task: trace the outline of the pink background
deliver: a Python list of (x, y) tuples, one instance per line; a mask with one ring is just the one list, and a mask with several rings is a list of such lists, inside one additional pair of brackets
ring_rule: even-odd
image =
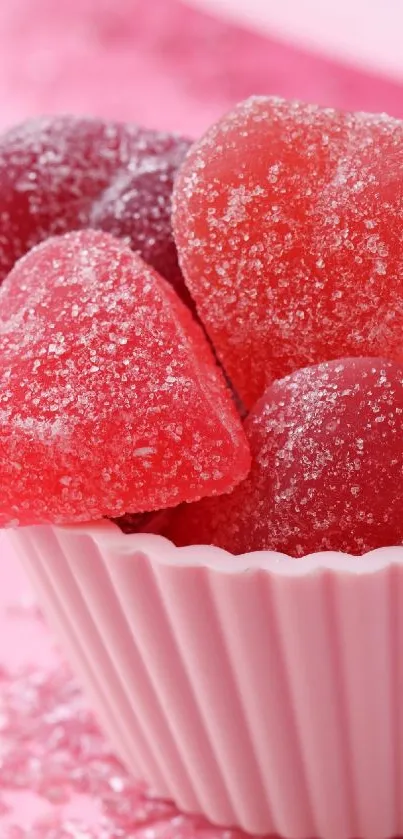
[[(0, 125), (4, 127), (37, 113), (70, 112), (87, 113), (127, 119), (196, 136), (225, 109), (251, 93), (275, 93), (354, 109), (381, 110), (403, 117), (403, 89), (398, 80), (375, 74), (380, 63), (379, 52), (373, 55), (373, 71), (354, 69), (353, 62), (363, 60), (349, 40), (344, 49), (352, 67), (313, 54), (276, 39), (276, 35), (262, 35), (203, 13), (174, 0), (16, 0), (0, 4)], [(30, 790), (33, 768), (26, 768), (26, 755), (41, 754), (43, 734), (52, 730), (44, 712), (55, 683), (53, 715), (74, 725), (77, 698), (54, 647), (52, 637), (38, 617), (28, 583), (16, 559), (6, 550), (4, 538), (0, 538), (0, 762), (6, 752), (9, 766), (15, 766), (6, 779), (0, 767), (0, 834), (3, 839), (87, 839), (117, 839), (123, 824), (118, 795), (113, 800), (113, 816), (105, 823), (105, 783), (101, 785), (99, 764), (111, 783), (113, 759), (108, 755), (89, 763), (84, 795), (71, 781), (74, 758), (71, 746), (65, 747), (69, 769), (69, 784), (60, 776), (57, 789), (67, 791), (65, 803), (50, 801), (44, 777), (40, 793)], [(125, 826), (125, 839), (135, 837), (154, 838), (144, 833), (144, 825), (158, 822), (160, 835), (169, 839), (181, 831), (184, 836), (219, 834), (192, 820), (181, 821), (171, 807), (152, 804), (148, 822), (141, 815), (139, 792), (131, 790), (137, 801)], [(294, 34), (296, 23), (291, 13), (291, 2), (282, 0), (283, 20), (273, 21), (273, 32), (285, 37)], [(371, 67), (370, 44), (376, 45), (377, 19), (366, 15), (367, 3), (361, 17), (369, 22), (365, 63)], [(323, 20), (323, 16), (315, 22), (319, 48), (329, 46), (329, 23)], [(400, 47), (400, 27), (390, 43), (390, 65)], [(21, 742), (21, 703), (24, 699), (25, 741)], [(80, 736), (92, 725), (85, 711)], [(299, 27), (297, 40), (307, 44), (310, 40)], [(105, 749), (101, 736), (93, 734), (100, 750)], [(52, 753), (55, 761), (62, 755), (58, 744)], [(315, 17), (315, 2), (311, 0), (310, 10)], [(54, 825), (41, 819), (51, 815)], [(340, 56), (340, 47), (331, 51)]]
[[(271, 37), (266, 37), (202, 13), (177, 0), (46, 0), (15, 0), (0, 3), (0, 120), (4, 126), (41, 112), (73, 111), (136, 120), (152, 126), (161, 126), (192, 134), (200, 132), (227, 107), (252, 93), (275, 93), (353, 109), (381, 110), (403, 116), (403, 86), (396, 81), (338, 64)], [(270, 3), (266, 7), (286, 7), (287, 3)]]
[(306, 0), (225, 0), (189, 0), (202, 9), (210, 9), (257, 29), (281, 36), (326, 54), (331, 55), (364, 67), (377, 70), (403, 79), (403, 55), (401, 45), (401, 31), (403, 24), (403, 8), (401, 3), (389, 0)]

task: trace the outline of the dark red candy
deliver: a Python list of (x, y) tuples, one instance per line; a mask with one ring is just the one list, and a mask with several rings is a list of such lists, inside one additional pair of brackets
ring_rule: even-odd
[(382, 116), (342, 113), (313, 106), (257, 96), (240, 105), (207, 132), (192, 149), (181, 170), (175, 191), (173, 224), (182, 270), (201, 318), (232, 383), (249, 409), (272, 381), (307, 365), (345, 356), (377, 356), (403, 360), (403, 122)]
[(122, 532), (127, 534), (136, 533), (152, 533), (157, 534), (162, 532), (167, 528), (173, 510), (163, 510), (143, 513), (136, 513), (134, 514), (128, 513), (123, 516), (112, 519)]
[(89, 219), (89, 226), (108, 231), (119, 238), (124, 238), (133, 250), (138, 251), (142, 257), (172, 284), (185, 302), (192, 307), (191, 297), (185, 285), (179, 268), (177, 254), (171, 227), (171, 200), (174, 178), (189, 146), (187, 141), (167, 135), (148, 132), (149, 139), (133, 158), (125, 170), (120, 170), (109, 186), (97, 199), (91, 208)]
[(87, 230), (49, 239), (28, 253), (15, 265), (0, 290), (0, 526), (82, 521), (169, 508), (182, 501), (229, 490), (246, 475), (250, 465), (248, 445), (233, 403), (201, 328), (167, 282), (119, 240), (104, 232)]
[(152, 265), (171, 281), (183, 296), (190, 299), (180, 275), (170, 221), (170, 206), (173, 177), (189, 146), (188, 141), (172, 135), (144, 129), (129, 124), (111, 123), (96, 119), (57, 116), (27, 122), (0, 137), (0, 282), (11, 269), (17, 259), (48, 236), (86, 227), (102, 227), (123, 238)]
[(245, 422), (245, 430), (252, 450), (252, 468), (248, 477), (231, 494), (179, 508), (166, 532), (177, 544), (213, 543), (237, 554), (262, 549), (271, 549), (297, 557), (320, 550), (338, 550), (359, 555), (375, 547), (403, 544), (403, 367), (393, 362), (376, 359), (344, 359), (302, 369), (269, 387)]

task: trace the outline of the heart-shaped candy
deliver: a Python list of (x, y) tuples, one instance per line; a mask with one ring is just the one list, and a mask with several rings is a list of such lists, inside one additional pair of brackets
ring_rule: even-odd
[(249, 409), (272, 381), (307, 365), (345, 356), (378, 356), (403, 360), (403, 123), (384, 116), (346, 114), (309, 105), (258, 96), (240, 105), (207, 132), (191, 151), (182, 168), (175, 190), (173, 224), (182, 270), (200, 316), (233, 385)]
[(250, 464), (249, 448), (231, 398), (202, 331), (168, 283), (120, 241), (100, 231), (83, 231), (49, 239), (19, 260), (0, 290), (0, 525), (71, 522), (160, 509), (206, 495), (227, 491), (246, 475)]

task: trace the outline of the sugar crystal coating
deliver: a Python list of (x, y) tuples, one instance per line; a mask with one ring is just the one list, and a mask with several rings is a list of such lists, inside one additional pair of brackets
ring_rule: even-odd
[(180, 508), (166, 532), (179, 545), (193, 543), (218, 545), (236, 554), (263, 549), (272, 549), (297, 557), (320, 550), (337, 550), (359, 555), (375, 547), (403, 544), (403, 367), (393, 362), (376, 359), (343, 359), (306, 368), (272, 384), (247, 418), (244, 427), (252, 450), (252, 468), (248, 477), (231, 494)]
[(89, 214), (88, 226), (105, 230), (120, 238), (122, 238), (165, 278), (169, 280), (183, 300), (194, 310), (194, 305), (179, 268), (177, 254), (171, 227), (171, 199), (174, 179), (177, 170), (189, 146), (186, 140), (150, 133), (152, 139), (144, 142), (144, 147), (129, 163), (126, 169), (120, 170), (106, 190), (94, 201)]
[[(1, 757), (2, 769), (0, 776), (0, 814), (2, 839), (249, 839), (245, 833), (214, 827), (200, 817), (181, 813), (172, 802), (158, 798), (140, 782), (130, 776), (113, 754), (109, 745), (100, 731), (92, 713), (66, 666), (62, 664), (51, 670), (37, 667), (24, 668), (13, 672), (0, 668)], [(17, 825), (12, 814), (3, 825), (2, 815), (6, 813), (13, 795), (14, 813), (24, 800), (18, 796), (29, 792), (48, 808), (49, 815), (39, 816), (23, 811)], [(77, 804), (84, 801), (87, 806), (77, 815)], [(34, 634), (35, 626), (31, 619), (30, 628)]]
[(82, 231), (48, 239), (20, 260), (2, 284), (0, 296), (0, 525), (25, 525), (43, 522), (64, 523), (163, 509), (181, 501), (228, 490), (246, 475), (250, 461), (248, 447), (236, 410), (201, 329), (168, 283), (125, 245), (106, 232)]
[(12, 268), (16, 260), (48, 236), (88, 227), (102, 228), (125, 240), (173, 284), (178, 292), (189, 302), (190, 298), (181, 276), (171, 229), (170, 211), (173, 177), (189, 146), (189, 141), (170, 134), (144, 129), (134, 125), (109, 122), (97, 119), (57, 116), (29, 121), (0, 136), (0, 283)]
[(304, 366), (344, 356), (379, 356), (403, 360), (403, 253), (400, 242), (403, 219), (403, 123), (383, 115), (349, 114), (267, 97), (254, 97), (241, 104), (219, 122), (191, 149), (178, 178), (174, 199), (173, 226), (182, 269), (202, 321), (233, 384), (249, 409), (262, 394), (268, 384)]

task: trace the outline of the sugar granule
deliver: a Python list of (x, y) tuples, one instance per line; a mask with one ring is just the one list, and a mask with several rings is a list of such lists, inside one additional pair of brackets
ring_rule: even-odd
[[(201, 818), (182, 815), (171, 802), (159, 799), (148, 793), (143, 784), (130, 778), (114, 755), (100, 732), (96, 722), (68, 668), (62, 665), (50, 672), (36, 668), (25, 669), (12, 673), (4, 669), (0, 670), (0, 816), (8, 811), (7, 796), (11, 793), (28, 790), (46, 800), (51, 806), (50, 816), (38, 820), (27, 829), (13, 823), (1, 831), (2, 839), (191, 839), (198, 836), (207, 839), (235, 839), (236, 833), (217, 829), (209, 825)], [(64, 813), (76, 796), (89, 796), (100, 815), (96, 824), (68, 817)]]

